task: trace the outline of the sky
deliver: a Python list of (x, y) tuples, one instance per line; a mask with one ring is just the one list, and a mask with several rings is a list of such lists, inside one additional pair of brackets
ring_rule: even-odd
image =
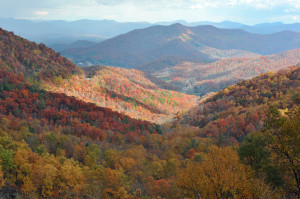
[(0, 10), (0, 18), (6, 18), (11, 17), (16, 18), (38, 20), (66, 20), (70, 21), (82, 19), (95, 19), (93, 20), (109, 19), (122, 22), (129, 21), (135, 22), (140, 21), (157, 22), (183, 20), (190, 22), (205, 21), (220, 22), (225, 20), (238, 22), (251, 25), (260, 23), (273, 22), (295, 23), (300, 22), (300, 0), (0, 0), (1, 5)]

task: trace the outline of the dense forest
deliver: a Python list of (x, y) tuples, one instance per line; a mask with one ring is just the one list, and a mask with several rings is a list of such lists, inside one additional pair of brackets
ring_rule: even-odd
[[(264, 198), (296, 197), (299, 193), (297, 181), (294, 174), (299, 175), (299, 126), (300, 108), (295, 104), (291, 105), (285, 110), (265, 107), (265, 114), (264, 127), (257, 131), (249, 133), (240, 144), (236, 142), (226, 143), (219, 139), (201, 136), (202, 130), (197, 128), (189, 128), (178, 125), (173, 128), (154, 126), (149, 123), (130, 119), (94, 106), (64, 95), (49, 93), (22, 82), (22, 78), (4, 73), (2, 77), (1, 98), (0, 134), (1, 182), (1, 197), (8, 198), (23, 196), (27, 198), (59, 197), (76, 198), (138, 198), (142, 196), (146, 198), (180, 198), (184, 197), (197, 198)], [(34, 108), (25, 107), (21, 100), (14, 96), (21, 96), (27, 103), (34, 102), (41, 105)], [(297, 78), (298, 72), (287, 72), (287, 76)], [(119, 117), (107, 123), (103, 121), (110, 121), (109, 114)], [(44, 106), (40, 101), (45, 100)], [(68, 104), (68, 100), (73, 103)]]
[[(141, 198), (255, 198), (300, 198), (300, 135), (300, 96), (300, 65), (287, 68), (276, 73), (270, 72), (229, 87), (205, 99), (198, 101), (198, 105), (188, 112), (181, 111), (180, 108), (196, 102), (197, 97), (164, 90), (136, 70), (127, 70), (110, 67), (94, 68), (85, 73), (66, 59), (55, 54), (59, 60), (54, 63), (50, 55), (55, 51), (47, 50), (38, 57), (31, 53), (41, 47), (5, 31), (0, 34), (1, 51), (0, 81), (0, 198), (118, 198), (122, 199)], [(93, 94), (96, 88), (101, 88), (103, 92), (98, 92), (100, 97), (104, 96), (130, 100), (138, 105), (154, 112), (173, 110), (176, 120), (160, 125), (136, 119), (97, 104), (82, 101)], [(23, 51), (28, 52), (32, 62), (37, 64), (34, 68), (17, 58), (23, 49), (14, 47), (25, 44)], [(141, 100), (145, 94), (160, 109), (156, 110)], [(65, 94), (67, 89), (78, 95), (70, 96)], [(8, 38), (14, 43), (3, 45)], [(158, 102), (160, 98), (166, 102)]]

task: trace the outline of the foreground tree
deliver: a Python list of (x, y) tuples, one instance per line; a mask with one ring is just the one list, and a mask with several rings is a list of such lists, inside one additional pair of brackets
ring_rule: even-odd
[(267, 114), (267, 119), (265, 125), (265, 129), (263, 129), (262, 133), (269, 142), (268, 146), (272, 153), (273, 162), (277, 164), (284, 179), (285, 184), (285, 188), (294, 193), (300, 198), (300, 108), (291, 109), (289, 112), (280, 110), (271, 107)]
[(300, 108), (294, 108), (289, 111), (285, 110), (280, 110), (273, 107), (270, 107), (266, 114), (267, 118), (265, 121), (264, 128), (259, 132), (249, 134), (242, 143), (238, 151), (240, 157), (243, 162), (251, 167), (255, 172), (258, 178), (265, 180), (275, 188), (281, 189), (285, 190), (287, 196), (292, 197), (300, 198), (300, 129)]
[(272, 195), (272, 198), (278, 198), (267, 185), (260, 181), (261, 186), (256, 186), (258, 181), (254, 177), (253, 173), (249, 167), (241, 163), (235, 150), (229, 147), (223, 148), (212, 146), (208, 153), (203, 155), (203, 159), (200, 163), (192, 161), (188, 163), (185, 169), (182, 169), (178, 172), (176, 185), (184, 196), (194, 198), (259, 198), (265, 195)]

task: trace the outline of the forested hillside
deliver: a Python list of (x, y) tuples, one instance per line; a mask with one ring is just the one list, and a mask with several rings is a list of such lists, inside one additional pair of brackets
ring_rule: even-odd
[(124, 69), (112, 67), (95, 67), (91, 68), (85, 68), (86, 75), (73, 76), (72, 78), (64, 80), (58, 83), (44, 83), (44, 88), (53, 92), (64, 93), (70, 96), (73, 96), (84, 101), (94, 103), (98, 106), (111, 108), (112, 110), (117, 111), (134, 118), (140, 119), (162, 124), (173, 120), (174, 116), (179, 112), (184, 112), (196, 105), (196, 101), (199, 97), (184, 94), (169, 90), (162, 89), (159, 87), (170, 88), (176, 88), (175, 86), (158, 80), (148, 75), (143, 72), (132, 69)]
[(29, 41), (0, 28), (0, 59), (1, 69), (18, 74), (22, 74), (29, 80), (50, 80), (56, 77), (60, 76), (63, 78), (79, 72), (79, 68), (70, 61), (53, 50), (47, 47), (43, 44), (38, 44)]
[(242, 141), (247, 134), (257, 131), (263, 127), (266, 117), (265, 112), (268, 106), (278, 107), (284, 114), (287, 110), (292, 109), (300, 103), (300, 66), (293, 66), (295, 67), (290, 67), (286, 70), (281, 70), (276, 73), (272, 72), (266, 73), (252, 79), (240, 82), (221, 91), (209, 98), (204, 102), (199, 104), (198, 108), (194, 109), (182, 118), (181, 123), (185, 124), (187, 123), (193, 126), (198, 126), (201, 130), (199, 136), (209, 137), (213, 137), (222, 141), (228, 142), (233, 142)]
[(69, 97), (61, 93), (51, 93), (29, 84), (25, 80), (22, 76), (16, 76), (10, 73), (1, 71), (0, 77), (1, 85), (1, 99), (0, 106), (1, 114), (6, 115), (11, 114), (18, 118), (27, 118), (38, 119), (48, 124), (56, 126), (58, 125), (71, 127), (69, 133), (80, 136), (83, 134), (90, 136), (94, 136), (94, 140), (102, 137), (106, 137), (101, 130), (108, 130), (115, 131), (119, 133), (127, 133), (131, 130), (136, 132), (142, 129), (149, 130), (148, 127), (155, 127), (149, 123), (135, 120), (106, 108), (103, 108), (90, 103), (86, 103), (73, 97)]

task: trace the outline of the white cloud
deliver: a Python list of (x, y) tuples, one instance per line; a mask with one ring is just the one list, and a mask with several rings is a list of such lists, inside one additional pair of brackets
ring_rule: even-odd
[(299, 16), (295, 15), (296, 16), (292, 16), (292, 19), (295, 21), (299, 19)]
[(190, 8), (193, 9), (203, 9), (204, 8), (202, 4), (194, 4), (196, 5), (191, 5)]
[(233, 6), (237, 5), (238, 1), (236, 0), (229, 0), (231, 1), (227, 2), (228, 5)]
[(289, 9), (285, 9), (284, 12), (288, 13), (297, 11), (297, 9), (293, 8), (287, 8)]
[(39, 16), (45, 16), (49, 15), (48, 11), (44, 11), (38, 10), (40, 11), (36, 11), (33, 13)]

